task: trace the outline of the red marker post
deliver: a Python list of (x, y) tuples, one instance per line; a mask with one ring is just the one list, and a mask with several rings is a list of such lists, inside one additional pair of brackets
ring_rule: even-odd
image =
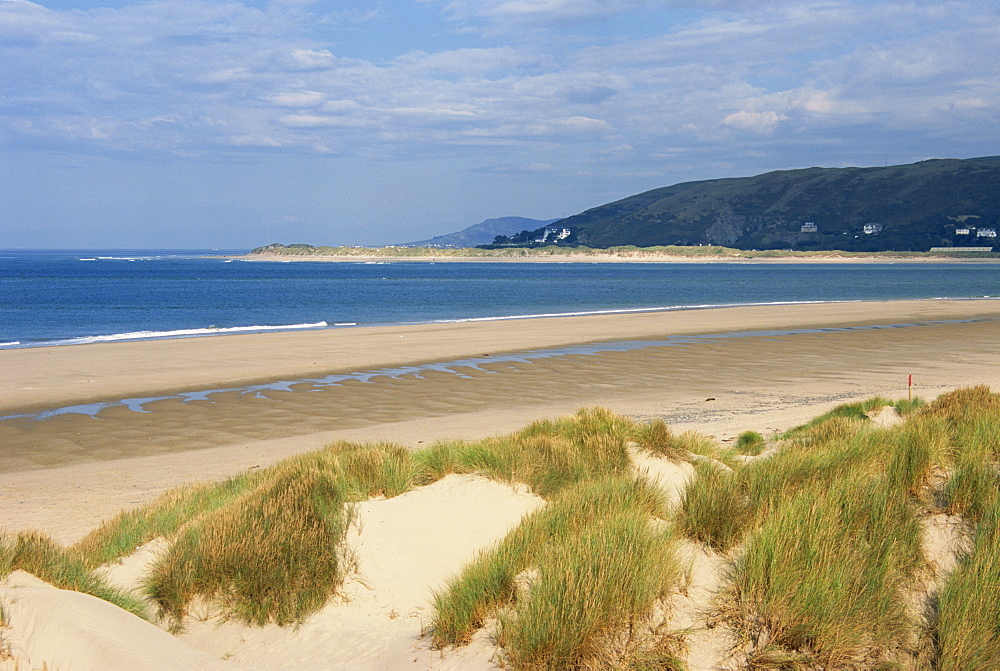
[(911, 403), (912, 401), (913, 376), (911, 372), (908, 377), (908, 399)]

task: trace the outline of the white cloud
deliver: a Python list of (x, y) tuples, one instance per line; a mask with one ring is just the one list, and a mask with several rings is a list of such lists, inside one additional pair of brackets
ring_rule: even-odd
[(297, 91), (278, 94), (266, 97), (265, 99), (278, 106), (285, 107), (314, 107), (323, 104), (325, 100), (325, 94), (315, 91)]
[(292, 59), (299, 65), (306, 68), (313, 69), (333, 68), (337, 63), (338, 59), (328, 50), (296, 49), (291, 52)]
[(320, 128), (352, 125), (342, 117), (325, 116), (302, 114), (293, 114), (291, 115), (285, 115), (279, 118), (280, 123), (286, 126), (297, 128)]
[(760, 134), (772, 134), (781, 121), (787, 120), (787, 116), (779, 114), (771, 110), (760, 112), (742, 110), (723, 117), (722, 123), (733, 128), (748, 130)]
[[(522, 21), (555, 26), (548, 32), (485, 37), (455, 33), (443, 22), (421, 27), (422, 34), (395, 43), (398, 33), (378, 33), (392, 18), (391, 5), (382, 5), (380, 15), (317, 17), (322, 4), (275, 3), (262, 10), (235, 1), (161, 0), (114, 9), (59, 12), (22, 0), (1, 0), (0, 13), (0, 87), (5, 93), (0, 130), (8, 142), (91, 140), (98, 146), (183, 153), (215, 151), (234, 146), (309, 153), (335, 147), (338, 155), (390, 157), (454, 152), (470, 158), (501, 146), (526, 155), (509, 159), (512, 166), (557, 160), (530, 156), (532, 146), (555, 152), (568, 164), (609, 161), (652, 163), (673, 150), (725, 149), (737, 138), (769, 142), (772, 154), (836, 131), (840, 143), (881, 123), (899, 133), (928, 134), (936, 124), (959, 134), (969, 122), (968, 141), (982, 135), (982, 123), (1000, 109), (995, 63), (1000, 61), (1000, 12), (959, 0), (937, 3), (783, 0), (771, 3), (634, 0), (461, 0), (447, 4), (447, 15), (467, 21)], [(652, 19), (639, 38), (625, 34), (576, 33), (571, 26), (629, 12)], [(656, 25), (671, 7), (691, 10), (689, 19)], [(361, 46), (367, 39), (379, 42), (379, 55), (365, 57)], [(429, 21), (442, 2), (418, 3)], [(359, 41), (357, 30), (373, 31)]]
[(230, 143), (235, 146), (246, 147), (266, 147), (273, 148), (282, 147), (281, 143), (271, 137), (255, 135), (243, 135), (230, 138)]
[(495, 21), (511, 21), (519, 23), (559, 23), (589, 21), (621, 13), (649, 3), (647, 0), (455, 0), (447, 4), (446, 9), (453, 18), (462, 19), (480, 17)]

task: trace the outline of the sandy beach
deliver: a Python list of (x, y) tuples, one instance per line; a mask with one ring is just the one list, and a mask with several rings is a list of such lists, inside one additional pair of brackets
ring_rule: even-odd
[[(37, 529), (69, 544), (121, 510), (148, 502), (167, 489), (193, 481), (221, 478), (338, 440), (389, 440), (414, 448), (441, 439), (470, 439), (510, 432), (535, 419), (569, 414), (581, 407), (599, 405), (642, 420), (663, 418), (676, 430), (697, 429), (725, 443), (747, 428), (770, 434), (794, 426), (838, 404), (877, 395), (906, 398), (908, 374), (914, 375), (915, 393), (925, 398), (965, 385), (1000, 385), (1000, 361), (993, 346), (1000, 335), (1000, 300), (932, 301), (768, 306), (262, 334), (0, 351), (0, 415), (29, 415), (0, 422), (0, 530)], [(314, 635), (332, 646), (338, 631), (353, 631), (336, 660), (316, 651), (303, 669), (323, 658), (323, 668), (396, 668), (404, 657), (422, 668), (493, 668), (489, 641), (446, 659), (419, 642), (429, 590), (472, 553), (499, 537), (540, 500), (526, 493), (476, 480), (446, 482), (436, 489), (371, 504), (369, 529), (387, 525), (383, 541), (369, 539), (371, 572), (390, 582), (388, 587), (362, 591), (352, 610), (327, 614), (289, 638), (268, 628), (254, 635), (219, 624), (191, 627), (184, 643), (217, 659), (224, 655), (249, 665), (263, 653), (285, 660), (259, 668), (294, 668), (292, 649)], [(430, 536), (447, 552), (451, 532), (467, 538), (445, 566), (412, 538), (404, 548), (400, 530), (429, 515), (456, 514), (474, 510), (459, 521), (448, 516)], [(418, 555), (428, 582), (400, 591), (414, 576), (384, 557)], [(38, 420), (37, 412), (92, 402), (110, 403), (92, 416), (73, 411)], [(328, 374), (377, 373), (337, 384), (311, 383)], [(667, 469), (664, 481), (676, 489), (688, 474)], [(137, 412), (118, 400), (155, 397)], [(252, 386), (277, 381), (292, 382), (282, 390), (259, 390)], [(222, 390), (193, 400), (176, 394), (199, 390)], [(138, 568), (123, 568), (127, 585), (141, 570), (141, 559)], [(391, 512), (409, 503), (410, 516)], [(546, 356), (517, 356), (548, 349)], [(134, 668), (158, 668), (155, 661)], [(190, 669), (205, 661), (194, 656)]]
[[(443, 438), (475, 438), (512, 431), (530, 421), (598, 404), (641, 419), (662, 418), (679, 428), (698, 428), (726, 441), (742, 430), (772, 431), (788, 427), (837, 403), (878, 394), (894, 398), (906, 395), (908, 374), (914, 375), (916, 393), (927, 398), (950, 388), (1000, 380), (1000, 362), (989, 349), (1000, 333), (1000, 300), (934, 301), (771, 306), (261, 334), (9, 350), (0, 352), (0, 413), (11, 415), (122, 398), (159, 398), (136, 411), (114, 404), (91, 417), (74, 411), (39, 420), (31, 416), (0, 421), (0, 529), (39, 528), (69, 542), (124, 506), (148, 501), (164, 489), (195, 479), (221, 477), (338, 439), (390, 440), (414, 447)], [(330, 374), (384, 370), (398, 373), (326, 386), (306, 382)], [(642, 348), (591, 353), (573, 348), (595, 342), (639, 342)], [(245, 391), (244, 385), (295, 380), (288, 390)], [(172, 395), (180, 391), (225, 390), (193, 401)], [(525, 360), (508, 354), (553, 349), (553, 356)], [(407, 365), (459, 362), (405, 373)]]

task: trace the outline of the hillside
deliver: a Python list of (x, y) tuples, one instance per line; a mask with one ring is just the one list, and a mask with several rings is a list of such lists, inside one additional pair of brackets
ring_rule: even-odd
[(509, 236), (526, 229), (531, 230), (544, 226), (556, 220), (539, 220), (516, 216), (488, 219), (457, 232), (433, 237), (427, 240), (405, 243), (401, 246), (414, 247), (453, 247), (460, 248), (492, 243), (497, 236)]
[(970, 159), (930, 160), (908, 165), (865, 168), (813, 168), (772, 172), (748, 178), (731, 178), (683, 183), (650, 191), (587, 210), (557, 223), (571, 230), (573, 243), (592, 247), (676, 245), (717, 245), (746, 249), (842, 250), (851, 251), (926, 251), (933, 247), (995, 246), (997, 240), (989, 234), (1000, 225), (1000, 156)]

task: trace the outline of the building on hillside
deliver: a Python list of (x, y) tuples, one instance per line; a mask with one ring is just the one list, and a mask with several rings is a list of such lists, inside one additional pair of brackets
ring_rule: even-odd
[(955, 235), (970, 235), (971, 232), (969, 228), (959, 228), (955, 229)]
[(863, 225), (863, 231), (865, 235), (871, 235), (880, 233), (883, 229), (883, 225), (880, 223), (868, 223)]
[(990, 238), (997, 238), (997, 233), (996, 229), (992, 228), (979, 228), (976, 233), (977, 237)]
[(818, 226), (813, 222), (807, 222), (802, 224), (800, 231), (803, 233), (814, 233), (818, 232)]
[(571, 235), (570, 229), (565, 227), (546, 227), (541, 237), (534, 240), (537, 243), (544, 243), (548, 241), (557, 242), (565, 239)]

